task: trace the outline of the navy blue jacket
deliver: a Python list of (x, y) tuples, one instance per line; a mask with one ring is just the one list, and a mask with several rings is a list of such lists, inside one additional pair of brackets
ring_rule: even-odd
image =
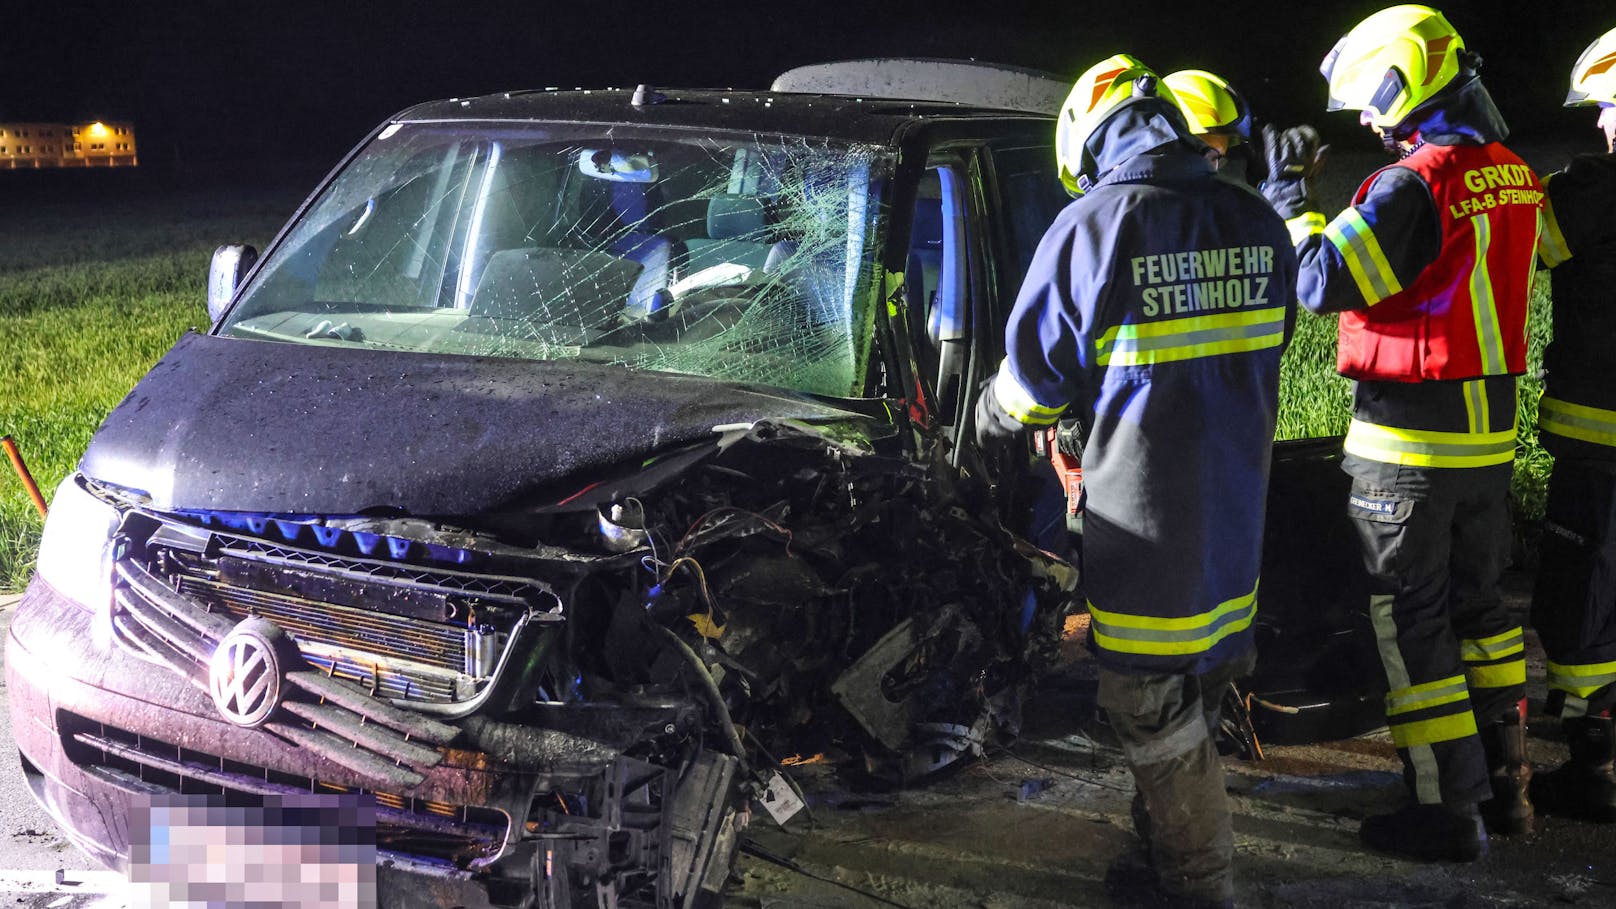
[(1170, 131), (1162, 145), (1163, 117), (1146, 105), (1132, 105), (1117, 117), (1099, 159), (1101, 179), (1056, 218), (1036, 253), (1007, 326), (1007, 357), (992, 390), (1001, 409), (1024, 425), (1047, 424), (1062, 416), (1080, 418), (1089, 430), (1083, 461), (1086, 495), (1083, 543), (1084, 590), (1092, 616), (1090, 640), (1103, 664), (1127, 672), (1203, 672), (1248, 651), (1261, 558), (1265, 498), (1276, 417), (1280, 358), (1295, 321), (1297, 262), (1285, 225), (1260, 195), (1242, 184), (1218, 177), (1195, 145)]

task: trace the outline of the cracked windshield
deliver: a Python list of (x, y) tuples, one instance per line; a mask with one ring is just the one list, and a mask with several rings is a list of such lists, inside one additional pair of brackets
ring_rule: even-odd
[(388, 128), (350, 165), (276, 249), (229, 316), (221, 333), (237, 337), (537, 360), (571, 359), (777, 385), (820, 394), (846, 396), (860, 392), (871, 325), (879, 187), (887, 163), (873, 148), (801, 139), (720, 138), (601, 130), (586, 138), (573, 131), (422, 126)]

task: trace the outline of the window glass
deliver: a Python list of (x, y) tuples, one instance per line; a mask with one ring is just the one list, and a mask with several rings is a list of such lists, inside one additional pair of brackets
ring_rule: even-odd
[(1057, 215), (1071, 200), (1059, 180), (1055, 165), (1055, 155), (1052, 145), (997, 146), (993, 150), (995, 167), (1006, 209), (1015, 258), (1011, 286), (1019, 287), (1039, 242)]
[(890, 163), (882, 149), (813, 139), (594, 129), (430, 124), (388, 129), (334, 181), (268, 258), (221, 328), (224, 334), (304, 343), (345, 344), (468, 355), (584, 360), (782, 385), (819, 394), (848, 395), (862, 388), (876, 296), (873, 253), (884, 230), (879, 201)]

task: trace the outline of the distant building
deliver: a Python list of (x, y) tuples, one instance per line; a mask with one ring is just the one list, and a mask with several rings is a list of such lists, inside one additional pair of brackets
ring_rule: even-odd
[(125, 166), (136, 166), (138, 161), (133, 124), (125, 122), (97, 122), (78, 124), (34, 122), (0, 122), (0, 169), (26, 169)]

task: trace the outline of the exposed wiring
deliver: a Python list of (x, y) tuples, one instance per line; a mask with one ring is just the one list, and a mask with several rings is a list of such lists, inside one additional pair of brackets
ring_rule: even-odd
[(733, 506), (722, 506), (710, 510), (699, 517), (690, 526), (674, 547), (672, 556), (682, 552), (697, 532), (703, 529), (708, 521), (716, 516), (724, 514), (733, 514), (752, 518), (776, 533), (784, 537), (786, 555), (791, 555), (790, 549), (793, 538), (791, 530), (760, 514)]
[(872, 892), (838, 880), (809, 871), (792, 859), (775, 854), (751, 840), (742, 840), (740, 846), (741, 851), (761, 860), (778, 866), (808, 878), (846, 890), (882, 904), (900, 909), (912, 909), (905, 904), (897, 902)]

